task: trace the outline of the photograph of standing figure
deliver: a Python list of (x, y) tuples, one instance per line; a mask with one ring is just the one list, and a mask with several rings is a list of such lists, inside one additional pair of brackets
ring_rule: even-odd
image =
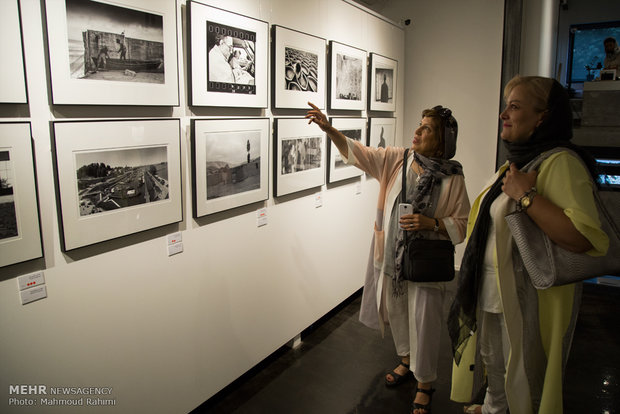
[(229, 196), (259, 189), (261, 185), (261, 130), (253, 131), (237, 131), (208, 133), (204, 135), (206, 166), (207, 200)]
[(396, 100), (398, 72), (398, 61), (375, 53), (370, 53), (369, 96), (368, 104), (370, 110), (395, 112), (396, 108)]
[(375, 75), (376, 81), (375, 79), (376, 89), (375, 100), (381, 102), (385, 103), (389, 103), (392, 101), (393, 70), (389, 69), (377, 69)]

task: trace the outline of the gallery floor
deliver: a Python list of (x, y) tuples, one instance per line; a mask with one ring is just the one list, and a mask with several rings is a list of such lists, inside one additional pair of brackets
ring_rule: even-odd
[[(380, 334), (364, 326), (357, 320), (361, 296), (358, 292), (303, 333), (301, 345), (295, 349), (283, 347), (242, 377), (194, 410), (193, 414), (211, 413), (323, 414), (388, 414), (409, 413), (415, 384), (411, 381), (392, 390), (384, 386), (383, 380), (386, 369), (395, 367), (397, 362), (391, 337), (381, 338)], [(620, 411), (620, 288), (585, 283), (582, 305), (567, 369), (564, 390), (564, 413), (612, 414)], [(451, 363), (447, 332), (443, 330), (442, 349), (439, 372), (440, 379), (433, 385), (437, 390), (433, 399), (432, 413), (444, 414), (463, 413), (462, 405), (449, 401), (449, 379)]]

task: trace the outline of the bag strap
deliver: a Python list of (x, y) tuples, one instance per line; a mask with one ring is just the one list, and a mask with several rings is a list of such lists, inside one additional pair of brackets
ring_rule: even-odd
[(578, 159), (584, 166), (588, 171), (587, 167), (581, 158), (577, 153), (570, 149), (565, 147), (556, 147), (542, 153), (537, 156), (523, 167), (524, 172), (528, 172), (533, 170), (537, 170), (542, 163), (544, 161), (553, 154), (565, 151), (569, 153)]
[[(406, 197), (406, 186), (407, 164), (407, 160), (409, 149), (410, 148), (406, 148), (403, 156), (402, 175), (402, 181), (401, 200), (402, 204), (407, 202)], [(407, 243), (408, 237), (408, 231), (403, 230), (404, 233), (405, 243)]]
[(603, 215), (603, 217), (598, 217), (602, 224), (605, 219), (609, 224), (610, 228), (614, 231), (617, 236), (620, 237), (620, 230), (616, 224), (612, 214), (609, 211), (601, 199), (599, 193), (600, 189), (598, 187), (594, 177), (592, 177), (587, 166), (580, 156), (574, 150), (564, 147), (556, 147), (554, 148), (542, 153), (535, 158), (523, 167), (523, 170), (527, 172), (537, 169), (542, 163), (545, 160), (550, 156), (556, 153), (565, 151), (567, 152), (579, 160), (582, 165), (586, 170), (592, 182), (593, 194), (599, 215)]
[(402, 183), (401, 198), (401, 202), (406, 203), (406, 186), (407, 164), (407, 160), (409, 149), (410, 148), (406, 148), (404, 154), (403, 158), (402, 175)]

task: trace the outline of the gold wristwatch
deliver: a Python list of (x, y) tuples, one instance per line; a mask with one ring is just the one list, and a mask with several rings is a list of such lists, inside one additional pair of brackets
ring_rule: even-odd
[(532, 187), (531, 189), (523, 194), (517, 202), (517, 211), (525, 211), (531, 204), (534, 198), (537, 194), (537, 190), (536, 187)]

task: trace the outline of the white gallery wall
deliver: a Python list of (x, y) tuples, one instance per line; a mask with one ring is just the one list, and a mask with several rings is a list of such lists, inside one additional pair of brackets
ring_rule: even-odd
[[(377, 183), (364, 177), (291, 195), (193, 220), (192, 216), (190, 120), (194, 118), (304, 116), (304, 110), (258, 110), (193, 107), (187, 105), (187, 69), (186, 1), (177, 3), (180, 92), (180, 107), (50, 107), (45, 34), (42, 28), (42, 1), (20, 0), (29, 105), (2, 108), (2, 121), (31, 122), (34, 141), (44, 259), (0, 269), (0, 412), (24, 412), (24, 407), (7, 405), (9, 394), (9, 385), (40, 384), (50, 387), (111, 387), (116, 406), (90, 407), (89, 412), (150, 413), (189, 412), (283, 345), (359, 289), (363, 283), (376, 207)], [(54, 188), (50, 121), (69, 119), (154, 118), (171, 117), (181, 118), (181, 158), (184, 220), (180, 223), (65, 253), (61, 251)], [(387, 56), (404, 63), (404, 30), (340, 0), (227, 0), (205, 2), (217, 7)], [(44, 269), (48, 298), (21, 306), (15, 276)], [(181, 231), (184, 251), (168, 258), (166, 235)], [(403, 76), (401, 71), (395, 117), (403, 120)], [(268, 225), (257, 228), (256, 210), (266, 206)], [(67, 407), (37, 407), (27, 412), (67, 413)], [(320, 192), (323, 206), (317, 207), (316, 197)], [(367, 116), (358, 112), (343, 115)]]
[[(180, 413), (192, 410), (298, 334), (362, 286), (376, 208), (377, 184), (365, 177), (288, 196), (199, 219), (192, 219), (191, 190), (190, 119), (211, 117), (302, 116), (304, 111), (263, 111), (188, 107), (187, 102), (187, 48), (185, 0), (177, 3), (180, 91), (180, 106), (172, 108), (116, 107), (50, 107), (40, 0), (21, 0), (22, 20), (29, 103), (26, 110), (21, 107), (2, 114), (2, 121), (30, 121), (35, 145), (44, 260), (0, 270), (0, 412), (24, 412), (23, 407), (7, 406), (9, 385), (43, 384), (49, 387), (112, 387), (115, 407), (90, 407), (89, 412), (124, 413)], [(503, 6), (495, 0), (428, 2), (403, 0), (394, 2), (396, 22), (406, 15), (413, 24), (402, 29), (340, 0), (213, 0), (207, 4), (391, 57), (399, 61), (397, 100), (397, 141), (408, 146), (422, 109), (439, 103), (451, 107), (459, 122), (459, 140), (456, 158), (463, 163), (470, 198), (476, 195), (494, 168), (499, 92)], [(184, 220), (179, 224), (132, 235), (66, 254), (61, 251), (54, 191), (50, 121), (85, 117), (106, 119), (121, 117), (139, 118), (180, 117)], [(24, 306), (20, 304), (15, 276), (44, 268), (48, 298)], [(177, 231), (182, 233), (184, 252), (168, 258), (166, 251), (166, 235)], [(266, 206), (269, 224), (257, 228), (256, 210)], [(67, 412), (66, 407), (36, 407), (27, 412)], [(323, 206), (316, 207), (316, 196), (320, 192)]]

